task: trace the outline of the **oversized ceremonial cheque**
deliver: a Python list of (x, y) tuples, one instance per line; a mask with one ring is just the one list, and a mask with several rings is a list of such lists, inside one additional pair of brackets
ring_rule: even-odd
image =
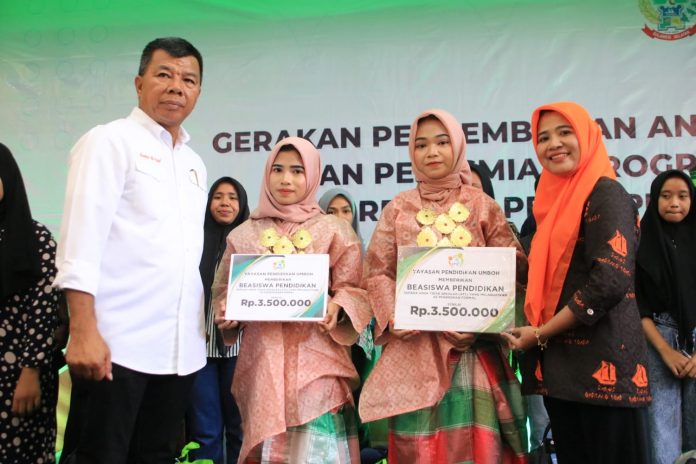
[(441, 248), (419, 247), (399, 247), (398, 255), (394, 328), (399, 329), (498, 333), (508, 329), (514, 324), (515, 310), (516, 250), (512, 248), (488, 247)]
[(329, 256), (324, 254), (257, 255), (242, 254), (233, 254), (231, 258), (225, 319), (229, 320), (244, 321), (317, 321), (323, 319), (326, 311), (329, 269)]

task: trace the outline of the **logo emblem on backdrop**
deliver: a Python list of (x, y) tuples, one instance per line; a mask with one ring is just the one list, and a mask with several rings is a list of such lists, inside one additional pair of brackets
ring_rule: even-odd
[(653, 27), (645, 24), (642, 30), (645, 34), (654, 39), (667, 40), (676, 40), (688, 37), (696, 34), (696, 0), (638, 0), (640, 10), (645, 18)]

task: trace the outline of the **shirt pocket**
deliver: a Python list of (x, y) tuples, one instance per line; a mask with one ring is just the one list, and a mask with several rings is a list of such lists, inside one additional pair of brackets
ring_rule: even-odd
[(190, 166), (183, 169), (179, 176), (180, 187), (185, 195), (187, 206), (187, 211), (189, 208), (194, 215), (199, 214), (201, 210), (205, 210), (208, 198), (207, 186), (205, 184), (205, 177), (204, 170), (197, 166)]
[(164, 160), (142, 153), (136, 158), (132, 179), (123, 195), (128, 204), (132, 215), (131, 220), (141, 224), (147, 224), (161, 221), (169, 212), (169, 202), (165, 201), (168, 195), (168, 191)]
[(187, 234), (194, 244), (200, 242), (202, 248), (203, 232), (203, 226), (208, 196), (207, 189), (205, 183), (205, 175), (203, 170), (199, 167), (195, 167), (191, 166), (186, 168), (180, 175), (180, 185), (182, 195), (184, 218), (184, 223), (188, 225)]

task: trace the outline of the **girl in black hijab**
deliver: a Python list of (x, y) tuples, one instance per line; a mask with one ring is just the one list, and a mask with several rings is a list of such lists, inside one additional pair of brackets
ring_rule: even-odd
[(34, 225), (23, 181), (18, 167), (11, 153), (8, 148), (0, 143), (0, 177), (4, 194), (0, 198), (0, 225), (4, 230), (3, 240), (0, 244), (0, 300), (4, 301), (10, 296), (28, 289), (42, 276), (37, 239), (34, 235)]
[[(205, 297), (205, 318), (207, 338), (207, 364), (197, 375), (192, 392), (192, 403), (187, 414), (187, 426), (190, 441), (196, 441), (201, 447), (190, 452), (191, 459), (211, 459), (216, 463), (236, 463), (242, 440), (240, 414), (230, 390), (240, 342), (230, 347), (225, 346), (214, 322), (214, 312), (211, 305), (211, 288), (215, 273), (226, 247), (226, 236), (249, 217), (249, 210), (246, 191), (238, 181), (230, 177), (222, 177), (213, 184), (209, 192), (204, 225), (204, 244), (200, 268)], [(227, 451), (223, 454), (223, 435)]]
[(650, 200), (641, 223), (641, 239), (637, 255), (636, 278), (636, 296), (641, 314), (643, 328), (649, 343), (648, 377), (653, 398), (649, 411), (651, 445), (655, 464), (672, 463), (684, 451), (696, 448), (696, 360), (694, 353), (696, 318), (696, 208), (693, 204), (694, 188), (689, 176), (681, 171), (671, 170), (658, 175), (651, 185)]
[(56, 426), (57, 374), (52, 365), (55, 353), (54, 332), (58, 324), (58, 304), (61, 293), (50, 288), (56, 272), (55, 257), (56, 244), (47, 228), (32, 219), (26, 192), (20, 171), (9, 149), (0, 143), (0, 395), (0, 463), (21, 463), (54, 462)]
[[(204, 225), (204, 246), (201, 261), (199, 268), (204, 286), (206, 315), (207, 321), (211, 293), (210, 288), (213, 282), (215, 271), (225, 250), (227, 235), (236, 227), (248, 219), (249, 210), (246, 191), (238, 181), (230, 177), (222, 177), (213, 184), (209, 192)], [(230, 196), (217, 191), (221, 186), (226, 184), (232, 186), (236, 194), (237, 202), (236, 208), (223, 204), (214, 206), (223, 212), (227, 208), (231, 210), (236, 209), (237, 213), (231, 218), (231, 222), (220, 213), (216, 213), (211, 210), (216, 193), (219, 198), (234, 201)]]

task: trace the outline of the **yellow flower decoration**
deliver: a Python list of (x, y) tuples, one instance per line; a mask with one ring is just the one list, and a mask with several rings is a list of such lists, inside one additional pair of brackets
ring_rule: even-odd
[(279, 238), (279, 236), (275, 228), (269, 228), (261, 232), (260, 238), (260, 242), (262, 246), (267, 247), (271, 247), (275, 245)]
[(293, 254), (296, 250), (291, 241), (285, 236), (281, 236), (273, 246), (273, 252), (276, 254)]
[(298, 250), (303, 250), (309, 246), (312, 242), (312, 236), (308, 231), (304, 229), (300, 229), (291, 237), (292, 243)]
[(451, 241), (454, 245), (458, 247), (464, 247), (468, 246), (471, 242), (473, 237), (470, 232), (465, 228), (461, 226), (457, 226), (454, 230), (450, 236)]
[(434, 247), (437, 242), (437, 236), (433, 230), (428, 227), (424, 227), (421, 231), (417, 236), (417, 245), (421, 247)]
[(443, 237), (445, 238), (440, 239), (437, 244), (437, 247), (451, 247), (452, 245), (452, 244), (448, 237)]
[(450, 208), (448, 212), (448, 216), (456, 223), (460, 223), (466, 221), (471, 213), (465, 206), (458, 202), (455, 202)]
[(422, 208), (417, 214), (416, 219), (420, 225), (432, 225), (435, 221), (435, 212), (426, 208)]
[(449, 234), (455, 229), (456, 225), (454, 221), (446, 214), (440, 214), (437, 218), (435, 222), (435, 226), (437, 230), (441, 233), (445, 235)]

